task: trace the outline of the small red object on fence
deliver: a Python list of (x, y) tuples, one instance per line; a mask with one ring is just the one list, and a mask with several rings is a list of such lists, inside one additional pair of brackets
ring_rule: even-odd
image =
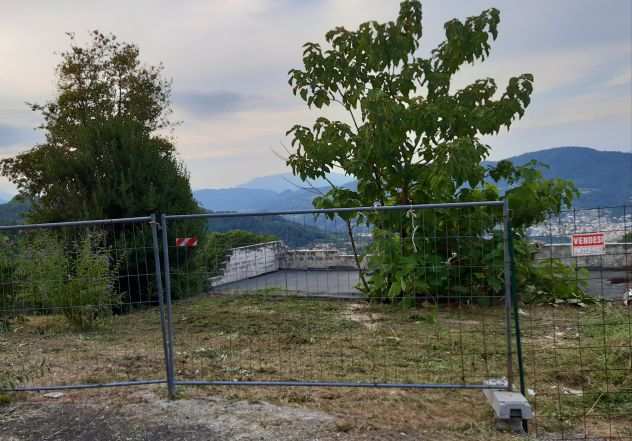
[(194, 237), (190, 237), (176, 238), (176, 247), (195, 247), (198, 245), (198, 241), (197, 237), (193, 236)]

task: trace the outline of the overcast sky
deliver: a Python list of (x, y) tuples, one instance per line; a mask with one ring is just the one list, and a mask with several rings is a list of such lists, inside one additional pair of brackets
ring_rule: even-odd
[[(193, 188), (228, 187), (255, 177), (285, 171), (284, 163), (274, 152), (282, 152), (281, 143), (288, 144), (284, 132), (296, 122), (307, 123), (315, 119), (292, 94), (287, 83), (287, 70), (301, 65), (301, 45), (308, 41), (322, 42), (325, 32), (340, 24), (350, 29), (367, 20), (393, 20), (398, 12), (397, 0), (219, 0), (179, 1), (1, 0), (0, 23), (0, 156), (5, 157), (28, 148), (42, 135), (32, 130), (40, 121), (37, 114), (30, 112), (24, 102), (43, 102), (55, 95), (54, 68), (68, 43), (65, 32), (75, 32), (80, 41), (85, 41), (91, 28), (114, 33), (118, 38), (139, 44), (143, 60), (151, 64), (164, 63), (166, 76), (173, 79), (174, 118), (183, 122), (175, 131), (178, 149), (190, 172)], [(467, 68), (459, 74), (459, 84), (485, 76), (495, 77), (503, 87), (508, 77), (528, 71), (535, 75), (535, 93), (525, 118), (514, 125), (512, 131), (486, 140), (493, 148), (492, 160), (524, 152), (562, 145), (589, 146), (604, 150), (631, 151), (632, 141), (632, 0), (427, 0), (423, 2), (424, 26), (421, 55), (431, 51), (443, 38), (443, 22), (455, 17), (462, 19), (494, 5), (501, 10), (500, 34), (492, 49), (492, 56), (483, 64)], [(0, 192), (13, 192), (11, 185), (0, 177)]]

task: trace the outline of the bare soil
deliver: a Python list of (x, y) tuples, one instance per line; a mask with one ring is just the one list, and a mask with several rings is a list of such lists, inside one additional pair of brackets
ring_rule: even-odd
[(170, 440), (178, 441), (235, 440), (246, 441), (273, 440), (312, 441), (344, 440), (355, 441), (402, 440), (445, 440), (450, 441), (473, 440), (492, 440), (505, 441), (521, 439), (513, 435), (494, 432), (493, 427), (464, 426), (458, 431), (414, 430), (409, 425), (387, 428), (373, 425), (365, 419), (359, 420), (350, 415), (343, 416), (296, 406), (273, 404), (265, 401), (232, 399), (215, 396), (206, 396), (202, 398), (185, 398), (170, 402), (161, 397), (161, 392), (152, 387), (145, 387), (126, 393), (67, 393), (56, 399), (37, 394), (8, 406), (0, 407), (0, 441), (155, 441)]

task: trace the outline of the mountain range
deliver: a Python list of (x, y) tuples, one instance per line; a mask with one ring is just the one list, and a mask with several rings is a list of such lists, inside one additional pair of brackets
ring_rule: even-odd
[[(582, 194), (575, 202), (575, 208), (584, 208), (612, 206), (632, 203), (632, 153), (612, 151), (603, 151), (585, 147), (559, 147), (531, 152), (509, 158), (515, 165), (523, 165), (533, 160), (546, 165), (540, 168), (545, 178), (560, 178), (573, 181)], [(324, 181), (305, 184), (291, 175), (282, 174), (257, 178), (237, 187), (222, 189), (205, 189), (194, 191), (194, 196), (204, 208), (216, 211), (274, 211), (312, 208), (311, 202), (314, 197), (327, 191), (328, 187)], [(330, 179), (337, 185), (354, 186), (355, 182), (346, 175), (334, 174)], [(493, 166), (494, 161), (485, 163)]]
[(338, 186), (343, 185), (352, 180), (353, 177), (337, 173), (329, 173), (326, 180), (322, 178), (314, 180), (301, 181), (300, 178), (290, 173), (283, 173), (281, 174), (271, 175), (255, 178), (243, 184), (238, 185), (237, 188), (251, 189), (268, 190), (276, 192), (282, 192), (287, 190), (291, 190), (328, 187), (329, 185), (328, 181)]
[[(573, 181), (581, 192), (581, 196), (575, 202), (575, 208), (609, 207), (632, 203), (632, 153), (605, 151), (584, 147), (558, 147), (526, 153), (509, 158), (515, 165), (522, 165), (534, 160), (547, 165), (541, 169), (546, 178), (561, 178)], [(194, 191), (194, 196), (202, 207), (212, 211), (279, 211), (312, 208), (312, 201), (314, 197), (326, 192), (329, 188), (327, 182), (323, 179), (305, 183), (294, 176), (286, 173), (255, 178), (236, 187), (221, 189), (202, 189)], [(21, 216), (28, 208), (25, 204), (14, 200), (8, 203), (0, 204), (0, 224), (15, 224), (20, 220)], [(335, 184), (355, 189), (355, 182), (351, 176), (333, 173), (327, 177)], [(493, 166), (493, 161), (485, 163)]]

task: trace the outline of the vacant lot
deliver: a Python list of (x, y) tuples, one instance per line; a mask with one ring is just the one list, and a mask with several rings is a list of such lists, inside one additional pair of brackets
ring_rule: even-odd
[[(204, 297), (173, 306), (178, 380), (323, 380), (331, 381), (475, 384), (505, 375), (504, 321), (501, 306), (441, 305), (413, 309), (356, 302), (272, 297), (263, 293), (256, 296)], [(164, 386), (67, 393), (57, 399), (35, 394), (22, 395), (4, 410), (3, 422), (16, 439), (69, 439), (65, 437), (28, 435), (36, 429), (64, 433), (64, 420), (89, 421), (98, 433), (100, 421), (113, 432), (138, 436), (102, 439), (178, 439), (175, 434), (190, 431), (209, 434), (204, 439), (476, 439), (511, 439), (510, 435), (494, 433), (492, 414), (480, 391), (423, 391), (388, 389), (327, 389), (216, 387), (179, 387), (180, 404), (164, 402)], [(630, 310), (620, 305), (597, 305), (588, 307), (536, 307), (522, 314), (528, 395), (536, 409), (539, 439), (579, 436), (583, 439), (632, 436), (629, 422), (632, 411), (632, 347)], [(11, 377), (24, 385), (86, 383), (165, 378), (158, 311), (148, 310), (113, 317), (92, 332), (79, 333), (68, 328), (62, 316), (27, 316), (15, 322), (9, 332), (0, 335), (4, 377)], [(88, 433), (85, 439), (100, 439)]]

